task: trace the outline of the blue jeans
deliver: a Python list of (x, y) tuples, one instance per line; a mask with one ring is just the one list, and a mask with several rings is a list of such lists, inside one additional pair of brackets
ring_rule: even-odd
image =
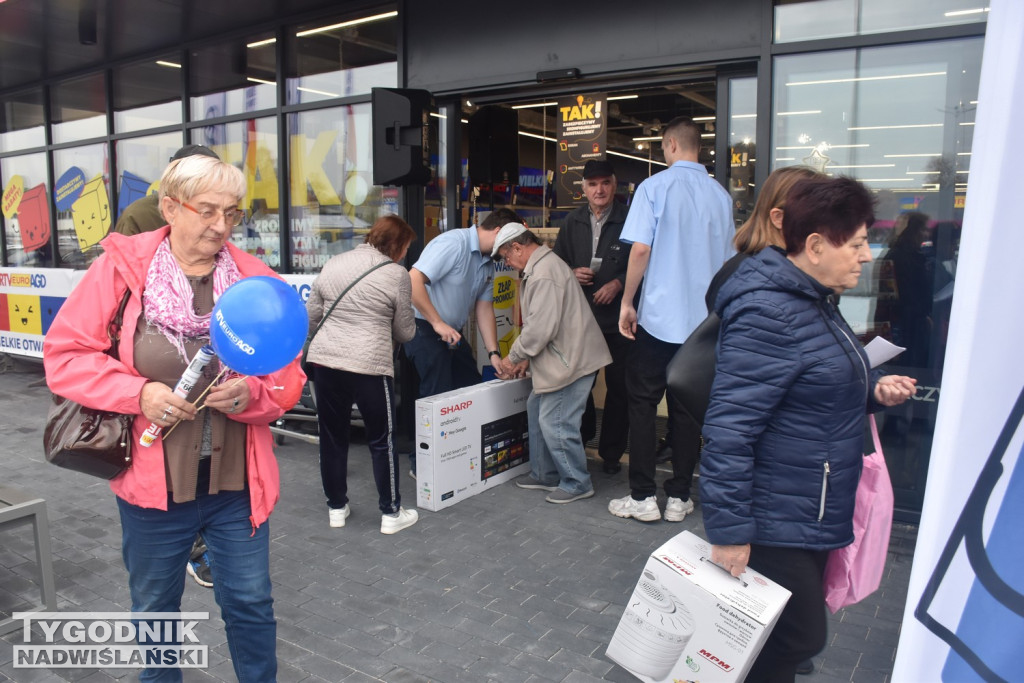
[(556, 485), (568, 493), (575, 495), (592, 490), (591, 480), (587, 469), (586, 458), (580, 432), (582, 416), (596, 373), (591, 373), (556, 391), (542, 394), (531, 392), (526, 403), (529, 422), (529, 454), (532, 477), (545, 485)]
[[(168, 495), (168, 511), (139, 507), (117, 498), (122, 527), (123, 558), (128, 572), (133, 612), (179, 612), (184, 588), (185, 569), (196, 533), (201, 532), (208, 546), (208, 556), (214, 580), (214, 591), (225, 625), (229, 650), (239, 683), (262, 683), (277, 679), (276, 632), (269, 569), (269, 521), (253, 531), (250, 520), (251, 508), (248, 490), (198, 495), (195, 501), (175, 504)], [(140, 674), (140, 681), (182, 681), (181, 669), (147, 669)]]

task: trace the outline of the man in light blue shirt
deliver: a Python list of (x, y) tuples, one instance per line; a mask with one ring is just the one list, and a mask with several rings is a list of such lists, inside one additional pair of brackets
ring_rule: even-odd
[[(490, 256), (498, 230), (508, 222), (523, 223), (522, 219), (511, 209), (500, 208), (491, 212), (478, 226), (447, 231), (430, 241), (410, 270), (413, 303), (416, 319), (416, 335), (404, 345), (405, 353), (415, 367), (420, 381), (418, 395), (422, 398), (480, 383), (482, 378), (469, 343), (463, 343), (461, 331), (473, 309), (492, 366), (499, 369), (501, 359), (497, 338), (497, 329), (493, 306), (493, 262)], [(414, 456), (410, 456), (413, 474), (415, 470)]]
[[(628, 355), (626, 384), (629, 403), (630, 438), (629, 481), (632, 494), (609, 502), (609, 511), (616, 516), (651, 521), (663, 518), (656, 499), (656, 409), (666, 391), (666, 367), (681, 344), (706, 316), (705, 293), (714, 274), (734, 252), (731, 242), (734, 232), (730, 197), (698, 161), (701, 130), (690, 119), (679, 117), (670, 122), (663, 131), (662, 148), (669, 167), (641, 183), (632, 202), (620, 239), (632, 244), (620, 312), (619, 329), (624, 336), (635, 341)], [(689, 495), (698, 449), (690, 446), (700, 440), (700, 428), (668, 395), (673, 476), (664, 482), (667, 499), (664, 520), (680, 523), (694, 507)], [(634, 309), (634, 297), (641, 283), (639, 311)]]

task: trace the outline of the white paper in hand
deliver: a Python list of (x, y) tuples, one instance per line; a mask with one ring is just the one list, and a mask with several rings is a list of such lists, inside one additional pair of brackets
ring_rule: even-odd
[(906, 350), (905, 347), (898, 346), (888, 341), (881, 337), (876, 337), (863, 348), (867, 354), (871, 368), (874, 368), (890, 360)]

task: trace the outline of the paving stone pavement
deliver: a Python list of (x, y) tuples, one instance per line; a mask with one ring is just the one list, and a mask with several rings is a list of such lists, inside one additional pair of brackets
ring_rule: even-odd
[[(290, 438), (277, 449), (282, 477), (282, 498), (271, 519), (271, 563), (278, 631), (279, 681), (358, 681), (474, 683), (636, 681), (603, 654), (649, 553), (683, 529), (703, 534), (700, 507), (682, 523), (643, 523), (615, 518), (605, 511), (608, 500), (627, 492), (626, 471), (610, 477), (591, 461), (595, 497), (567, 505), (546, 504), (543, 492), (517, 489), (510, 481), (440, 512), (421, 511), (419, 523), (390, 537), (381, 534), (367, 450), (357, 430), (350, 465), (351, 516), (343, 529), (328, 528), (315, 446)], [(39, 364), (8, 358), (0, 382), (0, 482), (45, 497), (50, 520), (59, 611), (128, 611), (127, 576), (120, 558), (120, 530), (114, 498), (105, 482), (56, 468), (44, 462), (40, 443), (49, 396)], [(892, 671), (917, 527), (896, 525), (882, 588), (863, 602), (830, 617), (828, 646), (815, 660), (815, 674), (799, 679), (808, 683), (887, 682)], [(37, 602), (33, 539), (26, 527), (0, 532), (0, 618)], [(213, 618), (196, 631), (210, 648), (210, 668), (185, 672), (185, 681), (235, 681), (213, 591), (185, 579), (184, 611), (210, 611)], [(0, 680), (50, 682), (136, 680), (133, 670), (13, 669), (12, 644), (22, 643), (19, 631), (0, 637)], [(415, 506), (412, 482), (402, 479), (406, 505)]]

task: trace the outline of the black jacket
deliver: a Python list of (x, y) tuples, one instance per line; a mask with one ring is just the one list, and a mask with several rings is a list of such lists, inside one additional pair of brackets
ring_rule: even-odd
[[(605, 305), (596, 305), (593, 301), (593, 293), (613, 279), (618, 279), (624, 286), (631, 244), (624, 243), (619, 240), (627, 214), (626, 206), (614, 200), (608, 218), (601, 229), (596, 256), (602, 259), (602, 264), (591, 285), (583, 287), (584, 293), (603, 334), (617, 333), (621, 293), (610, 303)], [(584, 204), (573, 211), (567, 216), (559, 232), (553, 251), (572, 269), (579, 267), (590, 267), (593, 254), (589, 205)]]

